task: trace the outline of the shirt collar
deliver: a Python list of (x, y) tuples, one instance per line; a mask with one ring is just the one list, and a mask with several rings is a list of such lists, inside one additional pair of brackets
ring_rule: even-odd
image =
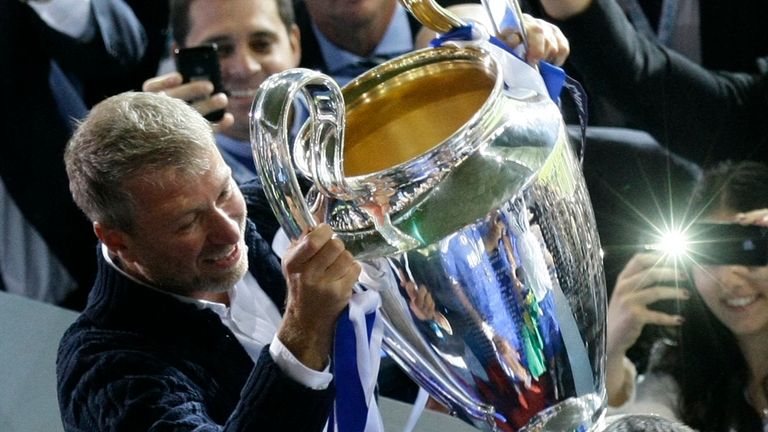
[[(373, 52), (371, 56), (380, 55), (385, 56), (398, 55), (407, 52), (412, 51), (414, 47), (412, 35), (406, 11), (398, 1), (391, 21), (384, 36)], [(317, 39), (324, 60), (328, 68), (328, 72), (332, 74), (337, 71), (348, 66), (359, 62), (364, 59), (337, 46), (328, 40), (319, 30), (313, 22), (312, 29)]]
[[(221, 317), (226, 314), (228, 307), (221, 303), (200, 299), (196, 299), (189, 297), (183, 296), (159, 289), (142, 281), (127, 273), (118, 265), (114, 262), (107, 247), (102, 242), (101, 247), (103, 256), (108, 265), (127, 278), (136, 283), (156, 291), (172, 297), (184, 303), (192, 304), (201, 309), (211, 309)], [(230, 290), (231, 301), (233, 301), (234, 290)]]

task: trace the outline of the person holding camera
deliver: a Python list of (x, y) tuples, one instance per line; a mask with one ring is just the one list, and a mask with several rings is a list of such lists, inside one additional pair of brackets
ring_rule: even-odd
[[(632, 258), (619, 277), (608, 308), (608, 324), (606, 378), (609, 404), (624, 412), (651, 412), (681, 421), (700, 431), (759, 431), (768, 428), (768, 295), (768, 257), (760, 256), (762, 265), (754, 265), (754, 255), (748, 261), (739, 256), (765, 250), (766, 230), (756, 230), (755, 238), (743, 239), (744, 251), (728, 249), (728, 253), (720, 253), (729, 239), (700, 239), (715, 248), (710, 254), (693, 254), (675, 263), (673, 259), (656, 254), (641, 253)], [(745, 161), (736, 163), (724, 162), (706, 171), (697, 185), (691, 204), (702, 221), (768, 227), (768, 166), (763, 163)], [(647, 372), (637, 381), (634, 367), (625, 355), (647, 324), (675, 327), (674, 337), (656, 341)], [(679, 305), (675, 314), (653, 310), (654, 304), (661, 300), (675, 300)]]
[[(200, 112), (206, 115), (225, 110), (223, 116), (217, 120), (216, 142), (226, 162), (233, 170), (233, 176), (239, 185), (256, 178), (256, 169), (253, 162), (249, 142), (249, 111), (257, 89), (264, 80), (273, 74), (298, 66), (301, 50), (299, 39), (299, 30), (294, 21), (292, 0), (172, 0), (170, 8), (170, 24), (179, 72), (170, 72), (146, 80), (141, 89), (150, 92), (160, 92), (188, 101)], [(213, 64), (221, 70), (207, 70), (210, 75), (206, 80), (191, 75), (183, 76), (179, 55), (186, 55), (185, 50), (194, 49), (213, 44), (217, 46), (214, 55), (219, 58)], [(221, 82), (217, 84), (211, 77), (220, 74)], [(200, 58), (201, 63), (213, 59)]]

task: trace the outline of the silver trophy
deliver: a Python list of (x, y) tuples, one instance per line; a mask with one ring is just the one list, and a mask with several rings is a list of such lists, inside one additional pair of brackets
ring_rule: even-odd
[[(540, 84), (536, 71), (524, 64), (514, 65), (487, 42), (419, 50), (392, 60), (365, 73), (341, 89), (327, 75), (296, 68), (271, 77), (261, 87), (251, 110), (251, 134), (254, 154), (265, 191), (284, 230), (293, 238), (319, 218), (330, 224), (356, 258), (376, 263), (390, 285), (381, 291), (385, 349), (411, 377), (454, 414), (480, 428), (507, 431), (589, 431), (602, 427), (606, 404), (604, 387), (605, 287), (598, 235), (579, 163), (568, 140), (560, 111)], [(416, 17), (441, 32), (457, 24), (441, 19), (442, 10), (428, 3), (416, 5)], [(307, 105), (310, 116), (294, 143), (289, 143), (288, 132), (297, 98)], [(297, 181), (297, 171), (315, 184), (305, 198)]]

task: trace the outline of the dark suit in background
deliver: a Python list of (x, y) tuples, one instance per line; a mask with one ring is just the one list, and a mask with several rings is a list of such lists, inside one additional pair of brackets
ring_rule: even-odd
[[(86, 106), (81, 97), (81, 83), (104, 82), (120, 76), (143, 56), (146, 42), (141, 26), (127, 6), (120, 1), (94, 1), (91, 6), (97, 25), (94, 37), (89, 41), (75, 40), (48, 27), (30, 7), (16, 0), (0, 0), (0, 87), (4, 92), (6, 102), (0, 112), (0, 175), (9, 193), (27, 220), (40, 234), (50, 249), (77, 283), (81, 291), (88, 291), (96, 273), (92, 255), (96, 241), (90, 224), (71, 199), (63, 161), (64, 147), (72, 131), (73, 119), (85, 113)], [(85, 296), (79, 291), (80, 297), (65, 305), (72, 307), (81, 307)]]

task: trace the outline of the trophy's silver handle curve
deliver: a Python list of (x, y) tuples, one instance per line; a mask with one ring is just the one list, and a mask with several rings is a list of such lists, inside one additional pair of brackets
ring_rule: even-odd
[(424, 26), (438, 33), (445, 33), (453, 29), (464, 26), (465, 22), (453, 13), (440, 6), (433, 0), (400, 0), (404, 7)]
[(259, 87), (250, 111), (250, 134), (253, 157), (266, 195), (279, 222), (290, 238), (295, 239), (305, 230), (315, 225), (315, 221), (300, 188), (290, 154), (289, 137), (293, 104), (300, 93), (304, 96), (310, 112), (311, 144), (310, 155), (312, 159), (309, 164), (314, 179), (322, 179), (318, 185), (323, 189), (330, 185), (344, 184), (341, 163), (342, 145), (333, 145), (331, 155), (319, 147), (343, 142), (344, 104), (341, 91), (336, 83), (329, 76), (307, 69), (295, 68), (271, 76)]
[(481, 0), (490, 19), (492, 28), (495, 34), (499, 34), (504, 30), (511, 30), (518, 33), (521, 38), (521, 42), (519, 46), (513, 50), (516, 54), (525, 60), (528, 47), (527, 34), (523, 22), (523, 14), (520, 6), (518, 0)]

